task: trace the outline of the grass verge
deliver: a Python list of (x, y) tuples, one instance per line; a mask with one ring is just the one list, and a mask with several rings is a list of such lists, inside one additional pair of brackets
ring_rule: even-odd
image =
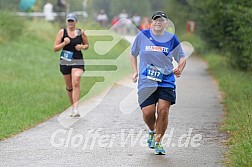
[(204, 59), (208, 62), (209, 71), (214, 77), (217, 81), (219, 86), (220, 91), (223, 93), (223, 100), (225, 112), (225, 119), (223, 120), (223, 124), (220, 129), (223, 131), (228, 133), (228, 150), (225, 157), (225, 161), (226, 165), (231, 167), (236, 166), (252, 166), (252, 74), (244, 72), (234, 69), (230, 68), (229, 63), (228, 56), (221, 55), (209, 48), (207, 46), (197, 35), (193, 34), (188, 35), (182, 34), (180, 39), (186, 40), (192, 43), (194, 47), (196, 52), (202, 55)]
[(252, 166), (252, 84), (252, 76), (246, 73), (229, 68), (227, 58), (216, 54), (209, 54), (204, 57), (208, 62), (210, 71), (214, 76), (218, 80), (220, 89), (224, 94), (224, 103), (226, 115), (223, 126), (220, 128), (224, 131), (228, 132), (229, 136), (229, 140), (228, 141), (229, 147), (228, 151), (226, 155), (226, 162), (227, 166)]

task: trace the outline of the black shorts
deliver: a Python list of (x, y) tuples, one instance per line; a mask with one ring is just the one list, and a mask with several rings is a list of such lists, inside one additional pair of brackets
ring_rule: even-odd
[(63, 75), (66, 75), (71, 74), (72, 68), (78, 68), (83, 70), (84, 71), (85, 71), (84, 66), (85, 65), (60, 65), (60, 70)]
[(73, 59), (75, 60), (68, 62), (70, 61), (66, 61), (61, 59), (59, 65), (60, 63), (60, 70), (63, 75), (66, 75), (71, 74), (72, 68), (78, 68), (83, 70), (84, 71), (85, 71), (84, 64), (84, 60), (82, 59)]
[(141, 108), (142, 109), (144, 107), (155, 104), (155, 106), (158, 101), (158, 99), (161, 99), (166, 100), (171, 102), (171, 106), (172, 105), (176, 103), (176, 92), (175, 88), (161, 87), (157, 87), (159, 88), (144, 88), (138, 91), (138, 101)]

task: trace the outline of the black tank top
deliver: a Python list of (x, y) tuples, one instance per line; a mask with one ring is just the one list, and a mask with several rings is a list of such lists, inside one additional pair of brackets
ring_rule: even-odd
[[(78, 35), (74, 38), (69, 37), (67, 31), (66, 27), (65, 29), (64, 27), (64, 32), (62, 40), (63, 43), (65, 37), (68, 37), (70, 39), (70, 43), (66, 45), (63, 49), (64, 50), (70, 51), (73, 52), (73, 59), (83, 59), (83, 56), (81, 51), (77, 51), (75, 48), (76, 45), (79, 44), (83, 44), (82, 41), (82, 36), (81, 34), (83, 33), (78, 33)], [(81, 29), (76, 29), (80, 32), (81, 32)]]

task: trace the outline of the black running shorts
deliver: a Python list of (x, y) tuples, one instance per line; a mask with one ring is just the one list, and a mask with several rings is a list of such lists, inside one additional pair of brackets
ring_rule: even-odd
[(172, 105), (176, 103), (176, 92), (175, 88), (163, 87), (159, 87), (157, 88), (144, 88), (138, 91), (138, 101), (141, 108), (142, 109), (144, 107), (155, 104), (155, 106), (158, 101), (158, 99), (161, 99), (166, 100), (171, 102), (171, 106)]

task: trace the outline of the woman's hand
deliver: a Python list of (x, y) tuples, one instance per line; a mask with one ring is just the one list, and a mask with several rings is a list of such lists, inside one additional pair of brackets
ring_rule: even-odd
[(75, 47), (75, 48), (77, 51), (81, 51), (81, 50), (83, 47), (83, 45), (79, 44), (78, 43)]
[(55, 40), (54, 45), (54, 51), (56, 52), (62, 49), (68, 44), (70, 43), (70, 38), (66, 37), (63, 39), (63, 43), (62, 40), (62, 39), (64, 31), (62, 28), (58, 33)]
[(81, 49), (86, 50), (87, 48), (87, 46), (86, 45), (78, 44), (75, 46), (75, 48), (77, 51), (81, 51)]
[(64, 41), (65, 46), (66, 45), (70, 43), (70, 39), (67, 37), (65, 37), (63, 43)]

